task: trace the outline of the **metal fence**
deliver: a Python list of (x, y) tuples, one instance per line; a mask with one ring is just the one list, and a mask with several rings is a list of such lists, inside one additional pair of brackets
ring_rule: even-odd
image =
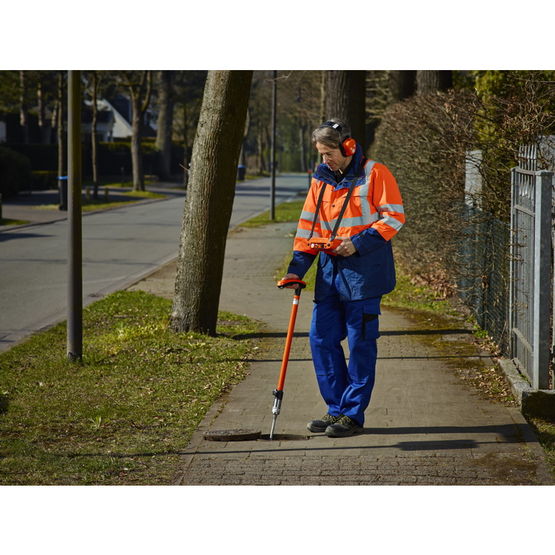
[(510, 318), (510, 354), (521, 371), (527, 375), (534, 389), (547, 389), (553, 386), (549, 371), (552, 342), (552, 293), (553, 251), (552, 240), (553, 172), (528, 170), (517, 167), (512, 170), (511, 182), (512, 190), (511, 230), (512, 234), (511, 247), (509, 314)]
[(509, 354), (509, 328), (508, 324), (509, 306), (509, 256), (510, 230), (509, 225), (494, 218), (489, 214), (475, 207), (465, 206), (463, 216), (466, 226), (462, 233), (461, 256), (462, 270), (457, 284), (459, 296), (472, 311), (479, 326), (488, 332), (505, 356)]
[(521, 147), (518, 167), (513, 169), (511, 179), (512, 202), (510, 224), (502, 222), (481, 210), (481, 180), (478, 168), (481, 161), (480, 152), (468, 152), (466, 178), (466, 200), (463, 212), (465, 227), (461, 236), (460, 258), (463, 270), (458, 283), (459, 295), (475, 316), (478, 324), (489, 333), (506, 357), (512, 358), (522, 373), (528, 377), (534, 389), (554, 389), (552, 372), (555, 349), (555, 336), (553, 330), (555, 319), (555, 274), (553, 248), (555, 241), (555, 191), (552, 171), (541, 170), (552, 151), (549, 143), (547, 148)]

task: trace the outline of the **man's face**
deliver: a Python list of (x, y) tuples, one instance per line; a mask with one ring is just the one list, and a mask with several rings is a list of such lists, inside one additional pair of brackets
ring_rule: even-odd
[(333, 171), (344, 170), (348, 165), (350, 161), (351, 157), (344, 157), (339, 149), (340, 148), (334, 148), (323, 144), (319, 142), (316, 143), (316, 148), (319, 153), (322, 157), (323, 163), (328, 165), (329, 168)]

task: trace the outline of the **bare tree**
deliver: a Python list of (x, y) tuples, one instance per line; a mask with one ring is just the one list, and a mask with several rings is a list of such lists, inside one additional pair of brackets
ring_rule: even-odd
[(29, 143), (29, 129), (28, 118), (27, 95), (27, 86), (26, 71), (19, 71), (20, 91), (20, 105), (19, 109), (20, 115), (20, 125), (22, 129), (23, 141), (25, 144)]
[(440, 91), (446, 91), (452, 87), (452, 71), (448, 70), (418, 70), (416, 73), (416, 93), (419, 95), (434, 93)]
[(142, 161), (141, 142), (143, 119), (145, 113), (150, 103), (152, 87), (152, 78), (151, 71), (144, 71), (136, 72), (121, 72), (120, 83), (126, 87), (130, 95), (132, 111), (132, 132), (131, 147), (133, 191), (144, 191), (145, 187)]
[(366, 146), (365, 127), (365, 71), (328, 71), (326, 74), (326, 84), (325, 88), (326, 100), (326, 119), (334, 117), (341, 119), (349, 123), (352, 134), (363, 147), (364, 150)]
[(389, 71), (388, 74), (392, 99), (395, 101), (400, 101), (410, 97), (416, 92), (416, 70), (395, 70), (393, 71)]
[(201, 112), (193, 147), (191, 173), (182, 226), (171, 326), (174, 331), (194, 331), (215, 335), (225, 252), (225, 247), (235, 190), (237, 162), (243, 134), (253, 71), (210, 71), (207, 78)]
[(58, 71), (57, 80), (57, 92), (55, 113), (53, 115), (53, 120), (55, 121), (57, 142), (57, 159), (58, 177), (64, 176), (65, 170), (65, 162), (64, 119), (64, 106), (65, 84), (65, 71)]
[(183, 141), (183, 159), (180, 165), (183, 169), (183, 184), (186, 189), (189, 176), (189, 164), (190, 152), (189, 137), (194, 137), (196, 127), (200, 111), (206, 78), (207, 71), (176, 71), (173, 76), (172, 87), (173, 93), (174, 115), (172, 127), (172, 133), (175, 139)]
[(99, 184), (98, 171), (97, 148), (98, 144), (97, 131), (98, 109), (98, 92), (101, 79), (97, 71), (93, 71), (91, 76), (92, 80), (91, 86), (92, 102), (91, 142), (92, 175), (93, 187), (93, 195), (94, 199), (98, 199), (98, 192)]
[(156, 146), (159, 152), (159, 165), (158, 167), (159, 177), (164, 180), (170, 179), (171, 173), (171, 146), (173, 113), (174, 105), (173, 82), (173, 71), (164, 70), (158, 73), (158, 107), (157, 130)]
[(38, 124), (40, 132), (40, 141), (44, 144), (49, 144), (50, 140), (50, 129), (46, 121), (45, 87), (43, 81), (42, 72), (37, 72), (39, 73), (37, 81), (37, 88), (36, 92), (37, 96), (38, 118)]

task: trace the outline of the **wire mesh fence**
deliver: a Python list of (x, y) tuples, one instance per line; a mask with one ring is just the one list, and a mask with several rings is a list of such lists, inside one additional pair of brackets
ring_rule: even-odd
[(460, 252), (461, 262), (461, 269), (457, 284), (460, 298), (467, 305), (474, 315), (479, 326), (486, 330), (499, 347), (502, 354), (509, 355), (510, 343), (508, 321), (509, 311), (510, 227), (507, 223), (497, 220), (489, 214), (475, 207), (465, 206), (463, 210), (463, 219), (465, 226), (462, 235)]

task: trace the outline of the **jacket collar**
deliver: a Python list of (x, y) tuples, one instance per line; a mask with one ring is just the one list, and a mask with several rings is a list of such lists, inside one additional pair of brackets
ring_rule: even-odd
[(348, 187), (357, 178), (364, 174), (364, 168), (362, 167), (363, 157), (362, 148), (357, 142), (356, 151), (350, 164), (347, 169), (346, 173), (340, 181), (338, 182), (334, 173), (326, 164), (320, 164), (313, 175), (313, 177), (337, 188)]

